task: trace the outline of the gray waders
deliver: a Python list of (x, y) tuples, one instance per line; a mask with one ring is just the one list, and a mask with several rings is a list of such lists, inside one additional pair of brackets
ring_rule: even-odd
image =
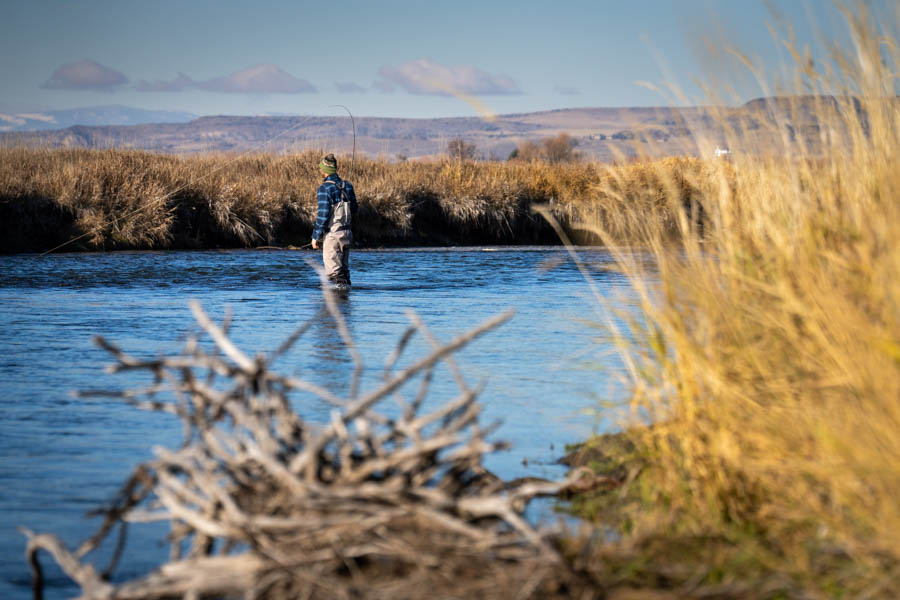
[(323, 261), (326, 273), (330, 281), (337, 285), (350, 285), (349, 257), (352, 238), (351, 225), (352, 219), (349, 201), (346, 200), (342, 186), (339, 187), (342, 200), (332, 205), (332, 213), (325, 227), (327, 231), (323, 241)]

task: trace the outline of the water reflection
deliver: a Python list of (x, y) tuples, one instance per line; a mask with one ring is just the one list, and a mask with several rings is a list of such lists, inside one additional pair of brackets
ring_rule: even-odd
[[(323, 297), (318, 308), (320, 312), (311, 330), (312, 344), (309, 348), (315, 362), (310, 379), (315, 383), (343, 397), (348, 396), (351, 376), (354, 366), (351, 354), (344, 341), (335, 317), (328, 311)], [(352, 339), (354, 335), (352, 302), (349, 293), (333, 294), (335, 302), (343, 317), (344, 321)]]
[[(200, 299), (208, 314), (219, 320), (227, 307), (233, 308), (232, 338), (247, 354), (276, 350), (297, 327), (325, 307), (316, 275), (304, 266), (301, 252), (163, 252), (0, 257), (0, 490), (0, 598), (26, 596), (29, 574), (22, 557), (23, 539), (14, 533), (16, 524), (59, 533), (73, 546), (89, 532), (82, 514), (110, 498), (132, 466), (151, 457), (150, 447), (178, 444), (181, 432), (176, 420), (142, 412), (115, 401), (73, 399), (71, 389), (125, 387), (129, 376), (108, 377), (102, 370), (111, 359), (89, 341), (97, 333), (140, 357), (174, 353), (193, 326), (187, 300)], [(408, 325), (405, 310), (414, 310), (443, 343), (505, 309), (516, 309), (513, 320), (469, 346), (455, 358), (469, 383), (488, 381), (481, 398), (484, 422), (504, 421), (495, 437), (513, 442), (513, 450), (490, 457), (486, 465), (503, 477), (559, 476), (563, 470), (554, 463), (565, 444), (582, 440), (598, 423), (584, 411), (599, 408), (593, 397), (605, 400), (615, 397), (618, 366), (608, 342), (584, 322), (604, 319), (581, 274), (562, 250), (513, 248), (484, 252), (477, 248), (442, 251), (354, 251), (354, 289), (338, 302), (365, 363), (362, 392), (380, 383), (383, 363)], [(297, 345), (276, 363), (277, 370), (304, 377), (343, 396), (348, 393), (353, 362), (332, 317), (320, 315)], [(134, 533), (125, 571), (135, 573), (152, 562), (160, 535)], [(292, 400), (305, 419), (326, 420), (332, 407), (300, 393)], [(603, 296), (623, 295), (623, 307), (630, 301), (624, 277), (606, 271), (596, 281)], [(456, 387), (446, 369), (438, 369), (429, 402), (442, 402), (456, 395)], [(418, 337), (412, 341), (397, 369), (428, 352), (428, 345)], [(587, 263), (600, 269), (611, 260), (603, 251), (588, 251)], [(60, 585), (50, 596), (65, 597), (77, 591), (59, 577)]]

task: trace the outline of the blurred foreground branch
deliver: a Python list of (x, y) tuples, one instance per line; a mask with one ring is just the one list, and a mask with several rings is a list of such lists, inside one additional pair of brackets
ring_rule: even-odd
[[(500, 314), (445, 345), (439, 344), (416, 316), (385, 365), (382, 382), (369, 392), (356, 393), (362, 365), (334, 298), (325, 287), (326, 306), (355, 361), (350, 397), (343, 398), (306, 380), (278, 375), (270, 364), (300, 339), (311, 323), (303, 324), (271, 357), (246, 355), (228, 338), (227, 327), (215, 324), (196, 302), (191, 305), (197, 321), (213, 346), (191, 337), (180, 355), (150, 360), (134, 358), (104, 339), (97, 342), (117, 359), (109, 371), (149, 371), (154, 382), (148, 389), (96, 393), (116, 396), (141, 409), (177, 414), (184, 426), (184, 442), (178, 450), (156, 449), (156, 458), (138, 467), (123, 485), (116, 500), (102, 511), (104, 521), (97, 533), (72, 552), (56, 536), (28, 532), (27, 556), (34, 574), (36, 598), (41, 596), (42, 576), (37, 552), (46, 550), (81, 588), (83, 598), (238, 597), (350, 597), (362, 583), (370, 597), (409, 597), (426, 593), (421, 586), (439, 580), (447, 584), (502, 567), (517, 591), (535, 587), (541, 573), (559, 567), (560, 558), (552, 543), (521, 516), (529, 499), (555, 494), (572, 485), (576, 476), (562, 482), (531, 481), (517, 486), (503, 482), (482, 467), (482, 456), (506, 445), (486, 440), (491, 429), (479, 425), (478, 390), (467, 386), (451, 357), (456, 350), (511, 318), (511, 312)], [(127, 522), (170, 521), (171, 561), (140, 579), (115, 585), (103, 574), (83, 562), (85, 554), (98, 547), (118, 526), (121, 552)], [(436, 407), (426, 401), (435, 366), (443, 361), (449, 365), (460, 391), (457, 396)], [(289, 395), (301, 407), (320, 400), (335, 406), (328, 424), (312, 424), (293, 411)], [(393, 368), (416, 333), (430, 345), (430, 353), (396, 373)], [(389, 399), (400, 405), (380, 412)], [(406, 398), (405, 387), (416, 387)]]

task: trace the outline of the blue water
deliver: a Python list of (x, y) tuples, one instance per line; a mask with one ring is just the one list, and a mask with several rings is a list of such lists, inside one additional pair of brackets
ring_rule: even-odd
[[(113, 361), (90, 340), (100, 334), (138, 357), (176, 353), (195, 327), (187, 302), (196, 298), (217, 321), (229, 310), (233, 313), (232, 338), (248, 355), (270, 351), (324, 306), (316, 275), (304, 261), (316, 257), (313, 253), (278, 251), (95, 253), (91, 254), (0, 256), (0, 598), (28, 597), (31, 577), (23, 557), (24, 539), (15, 526), (57, 534), (72, 548), (87, 537), (97, 522), (84, 514), (109, 500), (134, 466), (150, 457), (153, 445), (177, 446), (182, 430), (174, 418), (133, 409), (115, 400), (74, 398), (72, 390), (121, 388), (141, 383), (136, 376), (106, 375), (102, 368)], [(606, 318), (575, 265), (562, 250), (534, 248), (354, 251), (352, 258), (354, 289), (340, 304), (366, 365), (363, 390), (379, 382), (383, 362), (408, 324), (404, 311), (413, 309), (443, 342), (508, 308), (517, 311), (512, 321), (473, 343), (457, 356), (469, 384), (485, 379), (483, 422), (504, 421), (494, 438), (511, 441), (513, 449), (488, 457), (487, 466), (505, 478), (524, 476), (559, 477), (564, 472), (556, 463), (566, 445), (612, 425), (598, 406), (619, 393), (615, 376), (622, 371), (602, 330), (592, 326)], [(320, 319), (293, 350), (276, 364), (276, 370), (307, 378), (340, 394), (347, 394), (352, 363), (330, 319)], [(144, 573), (166, 557), (162, 525), (134, 527), (117, 579)], [(625, 279), (603, 268), (612, 259), (601, 250), (581, 251), (602, 294), (627, 308), (631, 295)], [(70, 597), (78, 591), (45, 556), (49, 597)], [(325, 420), (331, 408), (300, 395), (293, 399), (298, 411), (309, 420)], [(432, 402), (448, 399), (457, 391), (448, 372), (437, 371)], [(408, 360), (424, 355), (426, 346), (418, 341), (407, 350)], [(90, 558), (102, 569), (105, 550)]]

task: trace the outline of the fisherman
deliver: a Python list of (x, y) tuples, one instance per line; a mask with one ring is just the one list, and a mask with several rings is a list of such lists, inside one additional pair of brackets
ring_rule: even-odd
[(317, 249), (324, 233), (323, 247), (323, 261), (327, 277), (336, 288), (350, 288), (349, 258), (352, 235), (351, 231), (352, 215), (356, 214), (358, 207), (354, 189), (350, 182), (342, 180), (337, 173), (338, 162), (333, 154), (327, 154), (319, 164), (319, 170), (324, 180), (317, 190), (318, 213), (312, 236), (312, 248)]

